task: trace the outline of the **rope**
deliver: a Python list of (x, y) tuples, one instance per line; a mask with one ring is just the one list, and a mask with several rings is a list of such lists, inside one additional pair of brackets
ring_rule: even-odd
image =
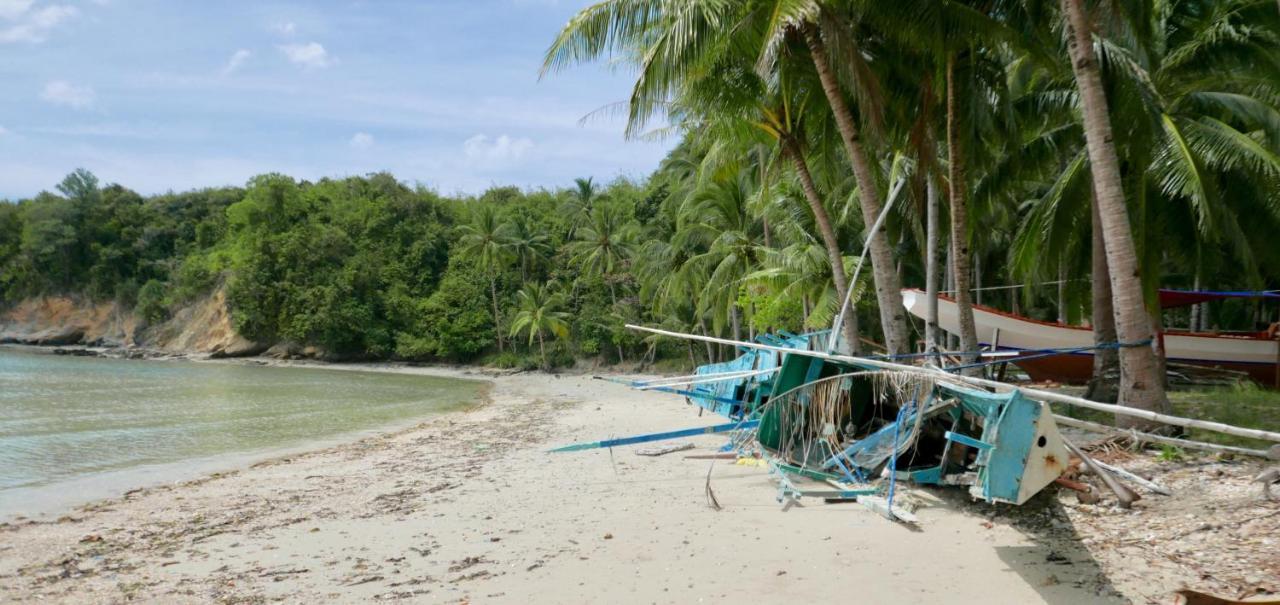
[(1135, 342), (1114, 342), (1086, 347), (1055, 349), (1038, 349), (1024, 350), (1024, 352), (1037, 353), (1032, 355), (1021, 355), (1012, 359), (1004, 359), (966, 364), (944, 368), (948, 372), (954, 372), (960, 370), (1016, 361), (1022, 361), (1065, 354), (1089, 351), (1128, 348), (1146, 346), (1152, 344), (1152, 338)]

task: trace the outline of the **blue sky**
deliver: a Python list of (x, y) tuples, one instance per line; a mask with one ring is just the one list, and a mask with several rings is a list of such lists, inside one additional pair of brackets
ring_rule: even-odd
[(492, 185), (564, 186), (580, 175), (605, 180), (621, 175), (641, 176), (651, 171), (674, 141), (655, 143), (624, 141), (620, 120), (579, 120), (593, 110), (626, 98), (630, 74), (593, 64), (537, 80), (542, 54), (556, 33), (586, 1), (556, 0), (236, 2), (157, 0), (0, 0), (0, 194), (0, 198), (19, 199), (52, 187), (69, 171), (79, 166), (144, 193), (242, 183), (257, 173), (280, 172), (306, 179), (389, 170), (403, 181), (424, 183), (445, 193), (478, 192)]

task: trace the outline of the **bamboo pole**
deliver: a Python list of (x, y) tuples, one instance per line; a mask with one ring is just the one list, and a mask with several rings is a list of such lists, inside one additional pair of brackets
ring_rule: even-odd
[(716, 374), (703, 375), (695, 379), (684, 379), (673, 382), (651, 382), (642, 384), (636, 386), (637, 390), (646, 390), (661, 387), (688, 385), (719, 382), (744, 378), (748, 378), (765, 374), (776, 372), (776, 368), (748, 372)]
[(1239, 427), (1216, 422), (1178, 417), (1140, 409), (1091, 401), (1081, 398), (1048, 391), (1024, 388), (983, 378), (960, 376), (936, 369), (902, 364), (866, 358), (797, 349), (704, 336), (681, 333), (628, 324), (630, 329), (662, 335), (757, 349), (767, 350), (903, 372), (911, 372), (943, 381), (949, 381), (963, 385), (987, 387), (1005, 391), (1017, 390), (1027, 397), (1048, 402), (1056, 402), (1116, 414), (1140, 418), (1158, 423), (1200, 429), (1243, 437), (1280, 443), (1280, 433), (1272, 431)]
[(1093, 422), (1076, 419), (1055, 414), (1055, 420), (1061, 425), (1104, 433), (1128, 436), (1139, 441), (1167, 444), (1190, 449), (1227, 453), (1274, 459), (1280, 458), (1280, 447), (1274, 447), (1269, 450), (1260, 450), (1200, 442), (1133, 431)]

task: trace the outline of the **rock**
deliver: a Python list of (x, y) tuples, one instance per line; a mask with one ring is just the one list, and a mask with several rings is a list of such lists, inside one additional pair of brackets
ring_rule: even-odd
[(33, 334), (30, 338), (32, 344), (48, 346), (69, 345), (80, 343), (84, 336), (84, 330), (81, 326), (67, 325), (56, 328), (52, 328)]
[(220, 348), (213, 350), (210, 354), (210, 358), (224, 358), (247, 357), (256, 355), (265, 351), (269, 351), (268, 347), (263, 344), (250, 341), (242, 337), (237, 337), (231, 342)]

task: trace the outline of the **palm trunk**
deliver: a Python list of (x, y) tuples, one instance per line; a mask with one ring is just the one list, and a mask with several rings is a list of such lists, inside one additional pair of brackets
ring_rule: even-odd
[[(1121, 175), (1100, 71), (1094, 56), (1092, 34), (1082, 0), (1061, 0), (1062, 9), (1070, 25), (1069, 48), (1083, 112), (1086, 139), (1112, 288), (1117, 334), (1122, 343), (1130, 345), (1120, 349), (1121, 368), (1120, 405), (1165, 413), (1169, 406), (1154, 349), (1146, 344), (1152, 340), (1151, 324), (1146, 309), (1140, 272), (1122, 184)], [(1126, 427), (1152, 429), (1152, 423), (1119, 416), (1117, 424)]]
[[(844, 98), (836, 77), (831, 68), (825, 46), (818, 33), (811, 26), (804, 29), (804, 36), (826, 97), (833, 112), (835, 120), (851, 164), (859, 191), (860, 205), (865, 225), (869, 230), (873, 227), (882, 211), (882, 203), (879, 197), (871, 163), (860, 141), (860, 134), (852, 113)], [(909, 332), (902, 300), (900, 283), (894, 270), (893, 254), (882, 225), (881, 231), (868, 233), (870, 253), (883, 332), (889, 354), (905, 354), (910, 352)]]
[(983, 306), (983, 286), (982, 263), (982, 255), (979, 253), (973, 255), (973, 282), (974, 302), (976, 306)]
[[(1191, 304), (1190, 315), (1188, 325), (1188, 330), (1192, 332), (1199, 331), (1200, 321), (1203, 303)], [(1194, 279), (1193, 290), (1198, 291), (1201, 289), (1201, 279), (1199, 266), (1197, 266)]]
[[(938, 300), (941, 270), (939, 249), (941, 245), (942, 234), (939, 225), (939, 192), (933, 175), (927, 175), (926, 180), (926, 196), (927, 200), (926, 217), (927, 242), (926, 247), (926, 286), (927, 310), (925, 331), (926, 349), (929, 353), (937, 352), (941, 346), (940, 340), (942, 335), (938, 323)], [(930, 358), (933, 363), (939, 360)]]
[(1066, 265), (1067, 259), (1065, 257), (1059, 260), (1057, 292), (1057, 314), (1059, 324), (1066, 325), (1069, 323), (1069, 319), (1067, 297), (1067, 283), (1066, 285), (1067, 273)]
[[(953, 247), (950, 245), (948, 237), (948, 244), (946, 247), (945, 269), (943, 290), (954, 295), (955, 288), (955, 284), (952, 259), (953, 255)], [(959, 345), (957, 337), (953, 333), (945, 332), (944, 335), (945, 348), (952, 351), (959, 350)]]
[[(843, 268), (843, 259), (836, 234), (832, 223), (814, 183), (806, 161), (797, 142), (792, 137), (784, 137), (780, 139), (784, 155), (791, 159), (801, 183), (803, 191), (812, 211), (831, 264), (837, 299), (843, 302), (846, 298), (849, 285)], [(860, 351), (856, 320), (850, 319), (843, 325), (843, 332), (851, 353), (857, 355)], [(851, 308), (848, 314), (851, 319), (854, 315)]]
[[(715, 348), (712, 343), (708, 341), (704, 341), (708, 359), (708, 363), (716, 363)], [(704, 319), (699, 315), (698, 321), (698, 325), (704, 337), (709, 335), (705, 325)]]
[(538, 333), (538, 338), (540, 350), (540, 355), (542, 360), (544, 372), (545, 371), (550, 369), (545, 350), (545, 346), (544, 337), (540, 330)]
[[(617, 313), (617, 300), (615, 286), (613, 282), (609, 278), (606, 274), (605, 278), (608, 282), (609, 289), (611, 296), (612, 307), (614, 312)], [(624, 361), (623, 349), (620, 343), (614, 343), (617, 351), (619, 364)]]
[(733, 339), (736, 341), (741, 341), (741, 324), (736, 302), (730, 304), (730, 316), (733, 335)]
[(500, 353), (504, 352), (504, 341), (502, 334), (499, 308), (497, 300), (496, 289), (496, 278), (491, 277), (490, 282), (491, 297), (495, 327), (495, 333), (497, 340), (498, 348)]
[[(959, 316), (960, 346), (964, 363), (974, 363), (977, 359), (976, 352), (979, 346), (971, 299), (969, 240), (968, 236), (966, 190), (963, 157), (958, 129), (956, 99), (954, 80), (955, 58), (953, 54), (948, 57), (946, 72), (947, 86), (946, 117), (949, 181), (952, 259), (955, 282), (955, 299)], [(973, 368), (965, 373), (976, 374), (979, 368)]]
[[(1108, 267), (1100, 217), (1096, 202), (1092, 209), (1092, 278), (1091, 282), (1092, 298), (1092, 311), (1091, 322), (1095, 347), (1100, 347), (1116, 342), (1116, 331)], [(1117, 383), (1109, 377), (1119, 371), (1119, 354), (1116, 348), (1099, 348), (1094, 351), (1092, 374), (1084, 398), (1096, 401), (1115, 403), (1118, 393)]]

